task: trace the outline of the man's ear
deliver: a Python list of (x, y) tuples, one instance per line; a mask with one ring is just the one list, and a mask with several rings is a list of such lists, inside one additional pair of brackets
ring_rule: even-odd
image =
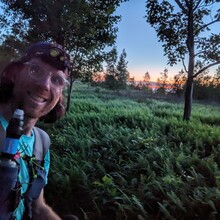
[(13, 82), (14, 83), (18, 76), (19, 78), (20, 76), (20, 74), (22, 67), (18, 66), (14, 66), (10, 74), (9, 74), (11, 82)]
[(22, 67), (18, 65), (12, 63), (12, 64), (5, 68), (4, 72), (2, 74), (2, 78), (1, 76), (2, 82), (2, 83), (9, 82), (14, 83), (16, 79), (19, 75), (20, 71)]

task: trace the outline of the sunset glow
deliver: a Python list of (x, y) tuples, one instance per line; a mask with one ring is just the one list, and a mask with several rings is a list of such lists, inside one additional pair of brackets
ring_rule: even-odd
[[(171, 67), (167, 65), (167, 58), (164, 54), (161, 41), (159, 43), (156, 34), (155, 29), (150, 26), (146, 21), (145, 0), (129, 0), (128, 2), (124, 2), (117, 10), (116, 14), (122, 16), (121, 21), (117, 24), (118, 30), (117, 38), (116, 42), (117, 48), (119, 54), (125, 49), (127, 56), (128, 66), (128, 70), (130, 74), (130, 77), (135, 77), (135, 81), (142, 81), (145, 73), (149, 72), (152, 81), (157, 81), (157, 78), (160, 77), (160, 73), (166, 68), (168, 69), (168, 78), (173, 78), (173, 76), (183, 69), (183, 64), (179, 62), (176, 66)], [(210, 75), (214, 75), (217, 66), (213, 67), (215, 68), (210, 69)], [(218, 32), (219, 28), (216, 24), (216, 29)]]

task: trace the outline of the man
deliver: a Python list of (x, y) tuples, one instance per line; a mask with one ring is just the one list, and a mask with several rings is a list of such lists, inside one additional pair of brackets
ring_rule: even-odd
[[(35, 185), (31, 183), (32, 175), (30, 170), (29, 163), (25, 158), (29, 158), (33, 157), (34, 139), (36, 135), (34, 134), (33, 129), (36, 123), (40, 119), (49, 122), (53, 122), (63, 116), (65, 112), (63, 92), (64, 88), (67, 83), (69, 64), (70, 66), (68, 54), (64, 51), (60, 45), (44, 42), (37, 42), (29, 47), (23, 57), (21, 57), (18, 61), (12, 62), (4, 69), (0, 76), (0, 126), (6, 129), (8, 122), (12, 116), (15, 109), (23, 109), (25, 114), (23, 129), (23, 134), (20, 139), (18, 153), (16, 154), (18, 158), (17, 160), (20, 166), (19, 180), (21, 184), (21, 199), (23, 197), (14, 211), (13, 216), (15, 220), (28, 219), (29, 215), (31, 215), (33, 219), (40, 220), (57, 220), (62, 219), (45, 203), (44, 196), (44, 190), (42, 189), (38, 198), (31, 202), (31, 205), (24, 199), (29, 186), (30, 185)], [(47, 182), (47, 178), (50, 162), (49, 149), (44, 156), (44, 169), (46, 172), (45, 183)], [(30, 214), (27, 212), (27, 208), (32, 210), (29, 210)]]

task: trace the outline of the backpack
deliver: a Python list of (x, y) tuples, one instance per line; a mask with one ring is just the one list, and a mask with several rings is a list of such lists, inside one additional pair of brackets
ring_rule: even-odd
[[(31, 219), (32, 217), (32, 205), (33, 201), (39, 197), (41, 191), (45, 185), (46, 183), (45, 178), (46, 180), (46, 172), (43, 168), (42, 170), (41, 167), (44, 161), (44, 158), (46, 154), (49, 149), (50, 143), (50, 139), (47, 133), (41, 129), (37, 127), (34, 127), (33, 129), (35, 136), (34, 144), (33, 149), (33, 153), (34, 159), (36, 164), (39, 164), (39, 166), (34, 167), (37, 177), (35, 178), (30, 177), (31, 184), (29, 186), (27, 190), (24, 194), (25, 202), (25, 211), (23, 220), (24, 219)], [(5, 131), (0, 124), (0, 147), (3, 146), (5, 138)], [(15, 196), (16, 198), (21, 196), (20, 190), (18, 190)], [(31, 167), (29, 166), (30, 164), (28, 163), (29, 169), (29, 170), (33, 170), (33, 166)], [(19, 203), (19, 202), (15, 201), (16, 204), (15, 209)], [(12, 214), (14, 212), (11, 212), (11, 215), (10, 214), (7, 216), (11, 216)]]
[(34, 150), (33, 154), (35, 155), (36, 160), (43, 161), (44, 158), (50, 146), (51, 142), (49, 137), (47, 133), (41, 129), (37, 127), (34, 127), (33, 130), (35, 135)]
[[(37, 127), (34, 127), (33, 129), (35, 136), (34, 148), (33, 155), (35, 155), (35, 158), (40, 161), (43, 161), (44, 157), (46, 154), (49, 148), (50, 144), (51, 144), (50, 139), (47, 133), (41, 129)], [(4, 143), (5, 137), (5, 131), (1, 125), (0, 126), (0, 145), (1, 147)]]
[(44, 159), (44, 158), (49, 148), (50, 144), (50, 139), (47, 133), (45, 132), (41, 129), (37, 127), (34, 127), (33, 129), (35, 136), (34, 146), (33, 155), (36, 166), (33, 167), (33, 163), (31, 166), (29, 162), (28, 161), (29, 166), (29, 170), (35, 170), (36, 178), (34, 178), (30, 174), (30, 183), (28, 188), (24, 195), (25, 201), (24, 199), (25, 211), (23, 216), (23, 220), (27, 220), (32, 219), (32, 205), (33, 201), (37, 199), (39, 196), (41, 191), (44, 187), (46, 183), (46, 172), (43, 168), (42, 170)]

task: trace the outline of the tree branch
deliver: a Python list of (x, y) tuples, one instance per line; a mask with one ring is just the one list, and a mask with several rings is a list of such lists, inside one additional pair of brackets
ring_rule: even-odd
[(188, 73), (185, 63), (183, 57), (181, 57), (182, 62), (185, 72)]
[(196, 31), (195, 30), (195, 34), (196, 34), (202, 30), (203, 29), (209, 26), (214, 23), (219, 22), (220, 22), (220, 19), (217, 19), (211, 22), (206, 24), (200, 28)]
[(196, 73), (193, 75), (193, 78), (197, 77), (198, 75), (206, 70), (211, 67), (215, 65), (220, 64), (220, 59), (219, 61), (212, 63), (201, 69)]
[(205, 50), (203, 51), (199, 51), (199, 52), (194, 54), (195, 58), (196, 57), (200, 54), (203, 54), (207, 51)]
[(183, 5), (179, 0), (175, 0), (176, 4), (180, 7), (185, 14), (187, 14), (187, 12), (186, 7), (185, 9)]
[[(210, 50), (204, 50), (200, 51), (194, 54), (195, 58), (196, 57), (201, 54), (206, 54), (204, 53), (208, 54), (206, 53), (210, 52)], [(212, 45), (212, 48), (217, 47), (220, 43), (215, 43), (217, 44)], [(213, 50), (212, 51), (213, 53)]]
[(193, 8), (194, 12), (198, 7), (202, 1), (203, 0), (199, 0), (195, 7)]

